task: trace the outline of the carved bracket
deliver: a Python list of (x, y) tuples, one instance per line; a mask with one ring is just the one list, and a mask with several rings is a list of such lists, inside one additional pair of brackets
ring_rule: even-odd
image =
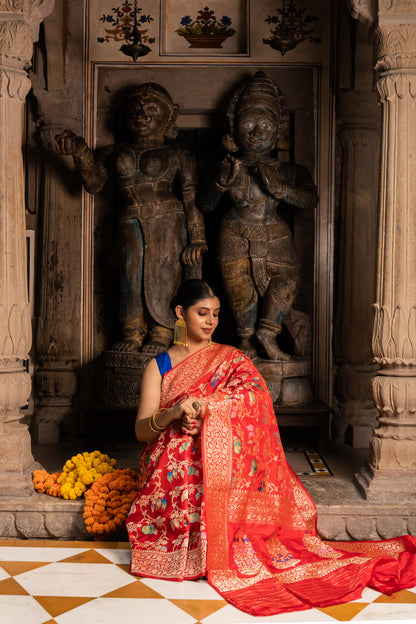
[(11, 64), (19, 68), (27, 69), (31, 63), (33, 44), (38, 39), (39, 25), (43, 20), (54, 8), (55, 0), (32, 0), (30, 3), (25, 0), (0, 0), (0, 10), (3, 14), (0, 20), (0, 62), (3, 54), (7, 59), (7, 65), (10, 69)]
[(375, 22), (377, 11), (377, 0), (347, 0), (351, 16), (355, 19), (360, 19), (365, 22), (370, 26)]

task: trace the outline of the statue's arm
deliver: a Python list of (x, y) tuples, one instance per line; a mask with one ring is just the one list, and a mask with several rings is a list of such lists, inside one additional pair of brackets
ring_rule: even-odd
[(201, 191), (198, 196), (198, 206), (202, 212), (209, 212), (215, 209), (224, 193), (232, 186), (240, 169), (240, 162), (228, 154), (218, 165), (215, 172), (208, 175), (202, 186)]
[(318, 201), (318, 196), (316, 187), (307, 169), (300, 165), (288, 165), (290, 168), (289, 172), (285, 172), (284, 167), (274, 167), (268, 163), (258, 163), (258, 167), (264, 185), (266, 189), (275, 199), (284, 201), (292, 206), (304, 209), (314, 209)]
[(203, 216), (196, 204), (197, 180), (197, 171), (195, 159), (191, 153), (184, 150), (179, 154), (179, 175), (184, 211), (187, 227), (189, 242), (182, 255), (183, 262), (188, 265), (196, 265), (200, 263), (202, 256), (207, 250), (204, 221)]
[(205, 229), (203, 216), (196, 204), (197, 180), (197, 171), (195, 159), (191, 153), (184, 150), (179, 157), (179, 164), (180, 168), (179, 173), (181, 190), (185, 216), (186, 219), (190, 242), (205, 242)]
[(97, 163), (94, 154), (82, 137), (76, 135), (71, 130), (66, 130), (61, 134), (57, 135), (55, 138), (57, 149), (63, 155), (71, 155), (75, 165), (80, 174), (81, 178), (86, 189), (89, 193), (94, 194), (98, 192), (102, 189), (108, 178), (108, 173), (105, 167), (101, 164)]

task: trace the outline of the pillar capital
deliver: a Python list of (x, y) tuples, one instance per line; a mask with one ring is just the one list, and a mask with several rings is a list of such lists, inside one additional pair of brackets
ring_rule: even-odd
[(374, 35), (374, 42), (377, 59), (375, 67), (377, 74), (377, 88), (381, 102), (398, 98), (402, 99), (408, 97), (415, 99), (416, 93), (416, 21), (412, 24), (387, 24), (378, 27)]
[[(40, 22), (53, 10), (55, 0), (0, 0), (0, 71), (9, 74), (15, 70), (20, 71), (30, 68), (33, 51), (33, 44), (38, 38)], [(30, 87), (30, 83), (27, 79), (25, 82), (26, 92), (24, 96), (20, 88), (19, 95), (24, 98)]]

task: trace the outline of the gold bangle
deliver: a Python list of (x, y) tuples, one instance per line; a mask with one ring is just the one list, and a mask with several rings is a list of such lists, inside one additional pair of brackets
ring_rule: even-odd
[(149, 419), (149, 426), (151, 430), (155, 433), (159, 433), (165, 430), (167, 428), (165, 427), (161, 427), (156, 421), (156, 416), (167, 408), (162, 408), (153, 413), (152, 415)]

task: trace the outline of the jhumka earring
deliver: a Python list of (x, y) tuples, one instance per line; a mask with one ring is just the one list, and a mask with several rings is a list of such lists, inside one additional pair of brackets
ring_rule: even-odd
[(213, 343), (211, 337), (208, 340), (208, 347), (211, 349), (213, 345)]
[(174, 343), (182, 346), (188, 346), (187, 341), (187, 326), (185, 320), (179, 319), (175, 322), (174, 331)]

